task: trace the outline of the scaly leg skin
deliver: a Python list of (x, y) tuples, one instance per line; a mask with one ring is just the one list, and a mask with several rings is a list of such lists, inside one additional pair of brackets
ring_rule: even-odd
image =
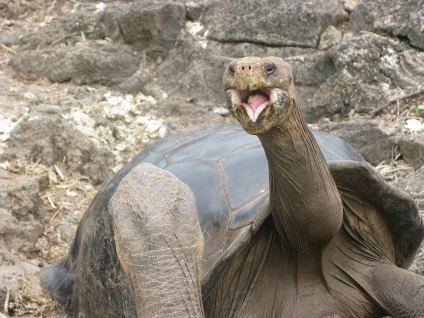
[(176, 178), (173, 174), (149, 164), (140, 164), (129, 173), (122, 181), (109, 203), (109, 212), (112, 217), (118, 257), (130, 284), (138, 317), (170, 317), (174, 318), (197, 317), (204, 317), (201, 294), (200, 267), (203, 252), (203, 238), (197, 214), (194, 196), (188, 186)]
[(402, 318), (415, 318), (424, 317), (424, 277), (404, 269), (397, 267), (394, 265), (382, 265), (384, 266), (375, 267), (371, 272), (372, 279), (368, 281), (369, 286), (372, 291), (376, 301), (393, 317)]

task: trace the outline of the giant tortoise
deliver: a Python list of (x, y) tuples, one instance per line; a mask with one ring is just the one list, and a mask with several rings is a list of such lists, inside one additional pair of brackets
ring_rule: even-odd
[(43, 270), (43, 281), (54, 298), (69, 317), (381, 317), (389, 314), (395, 317), (424, 317), (424, 278), (406, 270), (413, 260), (424, 236), (424, 229), (415, 204), (409, 196), (385, 183), (376, 171), (348, 144), (326, 133), (309, 130), (297, 106), (290, 67), (281, 58), (241, 58), (230, 63), (224, 76), (228, 107), (248, 133), (257, 135), (259, 139), (244, 132), (239, 126), (229, 125), (201, 127), (162, 139), (142, 151), (103, 186), (82, 218), (68, 255)]

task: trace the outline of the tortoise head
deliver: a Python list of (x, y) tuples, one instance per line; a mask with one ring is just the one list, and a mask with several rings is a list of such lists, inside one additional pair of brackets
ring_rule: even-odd
[(230, 111), (237, 119), (245, 130), (251, 134), (259, 134), (267, 132), (270, 128), (285, 121), (289, 116), (291, 109), (295, 105), (294, 101), (295, 95), (292, 72), (290, 65), (280, 58), (274, 57), (244, 57), (230, 62), (225, 71), (224, 76), (224, 85), (227, 96), (227, 104)]

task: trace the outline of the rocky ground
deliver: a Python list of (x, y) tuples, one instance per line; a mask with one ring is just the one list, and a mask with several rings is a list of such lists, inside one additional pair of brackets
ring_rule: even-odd
[[(299, 2), (295, 0), (255, 2), (243, 6), (243, 1), (90, 1), (0, 0), (0, 303), (3, 316), (39, 317), (62, 317), (53, 302), (42, 291), (38, 276), (41, 267), (56, 260), (66, 253), (80, 218), (101, 184), (146, 145), (173, 132), (201, 124), (230, 122), (224, 103), (221, 80), (224, 64), (232, 58), (247, 55), (274, 55), (283, 57), (293, 65), (298, 93), (305, 114), (312, 127), (329, 131), (353, 144), (368, 161), (372, 163), (390, 183), (409, 193), (416, 201), (424, 217), (424, 38), (421, 27), (424, 23), (424, 6), (420, 0), (396, 1), (359, 0)], [(423, 249), (410, 269), (424, 275), (424, 253)]]

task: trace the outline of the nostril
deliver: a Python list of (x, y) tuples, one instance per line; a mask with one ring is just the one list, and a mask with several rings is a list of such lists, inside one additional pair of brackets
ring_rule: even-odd
[(241, 65), (240, 68), (241, 71), (248, 71), (248, 70), (250, 71), (254, 68), (250, 65)]

